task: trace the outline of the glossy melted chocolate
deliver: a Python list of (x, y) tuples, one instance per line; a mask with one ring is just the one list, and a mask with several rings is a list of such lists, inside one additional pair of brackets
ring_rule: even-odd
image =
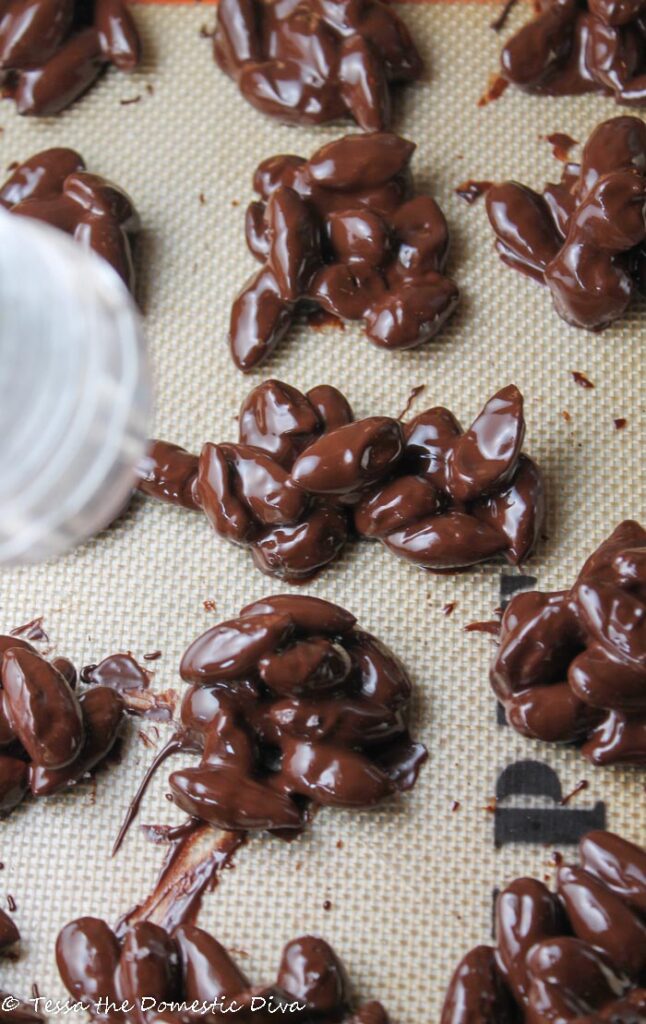
[(642, 0), (540, 0), (535, 17), (516, 32), (503, 48), (501, 60), (503, 74), (507, 80), (532, 93), (561, 96), (599, 91), (614, 96), (618, 103), (638, 106), (646, 104), (646, 2)]
[(5, 97), (13, 99), (20, 114), (47, 116), (58, 114), (86, 92), (105, 68), (111, 64), (126, 72), (133, 70), (140, 61), (140, 40), (127, 0), (7, 0), (0, 8), (0, 79)]
[(87, 172), (82, 157), (72, 149), (54, 148), (37, 154), (18, 166), (0, 189), (0, 205), (17, 215), (30, 217), (47, 223), (66, 232), (82, 245), (91, 249), (109, 262), (130, 288), (134, 288), (134, 273), (132, 257), (132, 241), (139, 228), (139, 218), (130, 198), (126, 193), (105, 179)]
[(174, 445), (154, 440), (142, 465), (140, 489), (151, 496), (192, 509), (201, 506), (217, 533), (233, 542), (250, 548), (256, 565), (266, 573), (294, 583), (307, 578), (339, 556), (353, 527), (360, 536), (379, 539), (394, 553), (424, 568), (444, 571), (472, 565), (502, 553), (515, 565), (527, 558), (537, 540), (544, 514), (544, 488), (539, 468), (521, 451), (524, 434), (523, 397), (513, 385), (493, 396), (466, 433), (448, 410), (435, 406), (405, 424), (385, 416), (355, 421), (348, 403), (336, 389), (324, 385), (312, 389), (306, 395), (279, 381), (269, 380), (252, 391), (241, 406), (239, 444), (206, 444), (199, 459)]
[(289, 123), (316, 124), (352, 117), (366, 131), (384, 130), (390, 122), (391, 104), (390, 85), (419, 79), (423, 69), (421, 58), (404, 23), (387, 4), (375, 0), (220, 0), (214, 43), (215, 59), (224, 72), (236, 81), (243, 96), (258, 110)]
[(407, 722), (412, 685), (404, 666), (384, 644), (358, 628), (354, 617), (342, 608), (317, 598), (282, 596), (269, 597), (243, 608), (238, 618), (216, 625), (192, 643), (183, 655), (179, 673), (191, 686), (182, 703), (183, 746), (200, 753), (200, 764), (172, 772), (169, 781), (174, 802), (192, 817), (227, 830), (299, 830), (305, 827), (307, 806), (367, 807), (413, 786), (427, 754), (424, 746), (411, 740)]
[(115, 743), (123, 720), (123, 703), (118, 693), (106, 687), (97, 686), (76, 695), (77, 673), (71, 662), (64, 658), (45, 660), (27, 641), (11, 636), (0, 636), (0, 665), (2, 686), (0, 690), (0, 816), (6, 815), (18, 805), (30, 790), (33, 796), (46, 796), (72, 785), (93, 769), (104, 759)]
[(548, 184), (541, 194), (513, 180), (492, 186), (486, 194), (488, 217), (497, 237), (496, 247), (504, 263), (549, 286), (556, 312), (571, 325), (592, 330), (602, 329), (624, 315), (636, 293), (646, 291), (646, 126), (639, 118), (624, 116), (605, 121), (594, 130), (584, 147), (581, 164), (566, 163), (559, 184)]
[[(59, 972), (72, 998), (86, 1002), (93, 1020), (127, 1021), (136, 1024), (161, 1020), (183, 1024), (202, 1019), (216, 1020), (227, 1014), (247, 1024), (285, 1018), (303, 1024), (315, 1021), (333, 1021), (344, 1024), (390, 1024), (384, 1006), (374, 1001), (355, 1007), (351, 1002), (346, 970), (330, 946), (321, 938), (307, 935), (293, 940), (284, 947), (275, 982), (261, 987), (253, 987), (222, 945), (209, 933), (193, 925), (181, 925), (170, 932), (149, 921), (137, 922), (120, 941), (103, 920), (84, 916), (66, 925), (57, 937), (56, 950)], [(124, 1014), (105, 1014), (107, 1000), (119, 1006), (125, 1001), (129, 1007)], [(162, 1004), (176, 1003), (176, 1007), (164, 1010)]]
[(333, 501), (312, 498), (294, 484), (289, 472), (299, 454), (323, 433), (354, 418), (346, 399), (332, 386), (313, 387), (306, 395), (280, 381), (270, 380), (255, 388), (243, 402), (239, 419), (239, 444), (204, 444), (200, 458), (164, 441), (153, 441), (141, 465), (139, 489), (149, 496), (193, 510), (202, 509), (216, 532), (231, 542), (250, 548), (255, 564), (265, 573), (289, 582), (301, 582), (311, 577), (340, 555), (348, 538), (350, 526), (347, 511)]
[(496, 947), (480, 946), (468, 953), (456, 970), (447, 993), (440, 1024), (615, 1024), (642, 1024), (646, 1019), (646, 851), (609, 832), (588, 833), (580, 842), (580, 866), (565, 865), (558, 870), (555, 895), (539, 880), (519, 877), (498, 896), (496, 903)]
[(491, 667), (491, 682), (497, 697), (504, 704), (509, 724), (528, 737), (549, 741), (582, 743), (582, 754), (595, 765), (622, 764), (646, 764), (646, 531), (634, 521), (624, 521), (587, 560), (571, 590), (549, 593), (532, 592), (515, 595), (506, 609), (501, 624), (500, 644)]
[(409, 165), (415, 145), (393, 134), (377, 132), (365, 135), (350, 135), (322, 147), (308, 161), (298, 156), (275, 156), (258, 165), (253, 184), (261, 199), (250, 204), (245, 222), (248, 248), (263, 266), (247, 283), (233, 304), (229, 337), (232, 356), (238, 368), (247, 372), (266, 360), (300, 314), (320, 310), (346, 321), (362, 321), (369, 339), (379, 347), (395, 350), (417, 347), (432, 338), (455, 309), (459, 294), (455, 283), (444, 274), (449, 241), (448, 228), (442, 211), (429, 195), (414, 195)]

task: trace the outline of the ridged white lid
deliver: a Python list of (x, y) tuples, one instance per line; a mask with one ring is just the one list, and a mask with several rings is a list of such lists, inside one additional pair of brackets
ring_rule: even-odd
[(124, 505), (134, 481), (133, 469), (145, 446), (150, 405), (149, 375), (138, 314), (128, 291), (111, 266), (53, 228), (0, 211), (0, 565), (50, 559), (105, 527)]

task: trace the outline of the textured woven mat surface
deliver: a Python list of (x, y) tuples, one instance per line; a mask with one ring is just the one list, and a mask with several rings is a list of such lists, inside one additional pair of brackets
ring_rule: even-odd
[[(265, 120), (248, 106), (215, 67), (200, 27), (213, 21), (213, 10), (181, 6), (137, 8), (147, 54), (144, 68), (130, 79), (111, 73), (63, 118), (44, 122), (20, 120), (8, 104), (0, 109), (0, 151), (4, 165), (55, 144), (79, 148), (92, 170), (112, 178), (132, 193), (145, 225), (138, 256), (140, 288), (158, 392), (155, 434), (197, 450), (203, 441), (234, 439), (239, 402), (253, 384), (274, 375), (303, 389), (327, 381), (345, 390), (358, 415), (399, 414), (413, 386), (426, 385), (415, 408), (442, 403), (468, 423), (495, 389), (513, 380), (526, 395), (527, 450), (541, 462), (549, 483), (548, 537), (526, 568), (544, 589), (568, 585), (584, 557), (623, 517), (644, 517), (644, 307), (599, 337), (565, 327), (541, 289), (503, 267), (494, 253), (482, 201), (470, 208), (452, 192), (463, 179), (512, 177), (536, 186), (560, 173), (544, 136), (559, 129), (583, 140), (598, 121), (615, 114), (613, 102), (600, 98), (540, 100), (509, 92), (483, 110), (475, 105), (496, 65), (500, 40), (488, 27), (495, 9), (480, 5), (402, 6), (428, 60), (429, 80), (406, 93), (398, 106), (396, 128), (418, 144), (413, 170), (444, 207), (452, 230), (451, 272), (463, 290), (461, 309), (440, 338), (422, 351), (392, 356), (371, 346), (358, 330), (303, 332), (282, 345), (272, 362), (247, 379), (234, 371), (225, 342), (230, 300), (254, 266), (243, 240), (243, 220), (253, 169), (261, 158), (280, 151), (308, 153), (345, 129), (290, 129)], [(283, 941), (306, 930), (322, 933), (338, 948), (363, 995), (382, 999), (397, 1021), (436, 1021), (450, 971), (468, 947), (489, 937), (492, 888), (519, 873), (547, 874), (550, 844), (494, 844), (494, 825), (502, 820), (487, 808), (504, 767), (527, 758), (556, 770), (565, 794), (585, 777), (590, 787), (573, 799), (569, 809), (593, 809), (630, 839), (646, 840), (645, 772), (592, 770), (575, 752), (528, 742), (498, 724), (486, 677), (491, 638), (464, 633), (464, 624), (489, 617), (500, 602), (501, 565), (451, 577), (433, 577), (397, 561), (378, 545), (363, 544), (305, 590), (341, 603), (403, 656), (417, 683), (416, 727), (431, 751), (419, 785), (408, 798), (370, 814), (321, 812), (309, 834), (289, 845), (265, 837), (252, 841), (204, 904), (200, 923), (249, 956), (241, 961), (257, 980), (277, 962)], [(0, 622), (6, 630), (42, 613), (57, 651), (83, 664), (122, 648), (141, 654), (161, 648), (153, 686), (178, 686), (176, 666), (187, 641), (251, 600), (281, 588), (252, 569), (248, 555), (216, 539), (203, 519), (139, 501), (117, 527), (58, 563), (0, 576)], [(21, 960), (2, 966), (1, 986), (26, 996), (34, 980), (43, 994), (63, 995), (51, 955), (57, 930), (71, 917), (88, 912), (114, 920), (151, 888), (163, 854), (134, 829), (114, 862), (108, 854), (128, 800), (151, 756), (133, 724), (123, 763), (86, 784), (64, 796), (26, 804), (0, 825), (0, 900), (11, 892), (24, 942)], [(144, 802), (143, 822), (179, 820), (166, 800), (163, 771)], [(586, 372), (596, 389), (583, 390), (572, 381), (571, 369)], [(627, 417), (627, 428), (615, 430), (614, 417)], [(451, 618), (441, 612), (447, 602), (457, 603)], [(216, 601), (217, 611), (205, 612), (204, 599)]]

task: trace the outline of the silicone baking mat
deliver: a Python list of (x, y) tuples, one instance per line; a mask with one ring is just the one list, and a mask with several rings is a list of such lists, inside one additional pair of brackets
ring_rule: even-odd
[[(467, 423), (496, 389), (513, 380), (525, 393), (528, 428), (526, 448), (544, 467), (550, 492), (546, 539), (524, 571), (546, 589), (569, 585), (584, 557), (625, 517), (644, 518), (644, 309), (636, 306), (619, 325), (596, 336), (567, 327), (553, 312), (546, 292), (503, 266), (495, 255), (482, 201), (469, 208), (453, 191), (465, 179), (515, 177), (536, 187), (560, 173), (545, 136), (560, 129), (580, 140), (618, 108), (607, 98), (535, 99), (511, 90), (485, 108), (476, 105), (497, 65), (500, 39), (490, 28), (496, 7), (468, 3), (401, 5), (428, 63), (427, 79), (398, 100), (395, 126), (417, 144), (414, 174), (442, 203), (452, 230), (451, 273), (463, 290), (460, 310), (437, 340), (416, 352), (395, 355), (373, 348), (356, 329), (297, 332), (263, 368), (246, 379), (234, 369), (225, 344), (230, 301), (254, 266), (243, 239), (243, 218), (258, 160), (280, 151), (308, 153), (348, 128), (293, 129), (268, 121), (248, 106), (214, 65), (208, 38), (215, 11), (207, 5), (137, 6), (146, 55), (142, 69), (130, 78), (110, 72), (85, 99), (55, 121), (20, 120), (9, 103), (0, 107), (0, 152), (5, 165), (51, 145), (78, 147), (92, 170), (112, 178), (132, 194), (145, 226), (138, 251), (139, 285), (157, 390), (154, 434), (198, 450), (203, 440), (235, 439), (237, 407), (251, 386), (272, 375), (304, 389), (325, 381), (344, 389), (358, 415), (399, 414), (414, 386), (426, 386), (414, 408), (444, 403)], [(501, 597), (527, 582), (500, 564), (445, 578), (424, 574), (369, 543), (349, 547), (343, 559), (303, 591), (342, 603), (404, 658), (416, 682), (415, 728), (431, 754), (413, 794), (371, 813), (320, 812), (310, 832), (291, 844), (260, 836), (243, 849), (203, 906), (200, 922), (239, 954), (254, 979), (269, 978), (286, 939), (310, 930), (325, 935), (342, 955), (362, 995), (382, 999), (397, 1022), (436, 1021), (452, 969), (469, 946), (489, 938), (493, 888), (520, 873), (548, 874), (549, 853), (586, 826), (604, 823), (636, 841), (646, 841), (645, 772), (591, 769), (574, 750), (528, 742), (500, 724), (486, 678), (492, 638), (464, 632), (465, 623), (490, 618)], [(117, 526), (57, 563), (0, 576), (1, 624), (6, 630), (41, 614), (57, 651), (85, 664), (118, 649), (164, 652), (154, 668), (154, 687), (182, 689), (175, 669), (184, 646), (208, 626), (280, 586), (253, 570), (248, 554), (217, 539), (202, 517), (139, 500)], [(137, 731), (161, 745), (150, 723), (133, 722), (122, 763), (64, 796), (25, 804), (0, 825), (0, 899), (12, 894), (24, 943), (21, 960), (2, 966), (2, 987), (26, 996), (35, 980), (42, 994), (63, 996), (53, 959), (54, 936), (71, 917), (88, 913), (114, 920), (151, 889), (163, 855), (135, 826), (114, 861), (109, 851), (131, 794), (153, 754)], [(163, 770), (144, 801), (142, 822), (181, 820), (165, 798)], [(583, 778), (590, 784), (564, 807), (554, 802), (555, 787), (567, 795)], [(574, 384), (571, 370), (583, 371), (596, 386), (586, 391)], [(522, 4), (512, 23), (528, 15)]]

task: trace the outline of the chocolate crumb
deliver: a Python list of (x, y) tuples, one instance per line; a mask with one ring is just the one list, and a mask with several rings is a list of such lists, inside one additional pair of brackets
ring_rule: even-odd
[(143, 659), (147, 661), (154, 661), (159, 659), (162, 655), (162, 650), (156, 650), (152, 652), (143, 655)]
[(40, 616), (10, 631), (10, 636), (20, 636), (32, 642), (37, 642), (47, 643), (51, 640), (43, 627), (44, 616)]
[(518, 0), (505, 0), (500, 13), (490, 24), (491, 29), (496, 32), (500, 32), (506, 23), (511, 12)]
[(581, 779), (570, 793), (563, 796), (559, 802), (561, 806), (565, 806), (579, 793), (589, 788), (589, 783), (586, 779)]
[(11, 894), (7, 894), (7, 898), (6, 896), (8, 910), (12, 913), (17, 910), (17, 906), (16, 902), (14, 898)]
[(461, 803), (457, 800), (453, 800), (451, 806), (451, 812), (454, 813), (461, 809)]
[(545, 136), (545, 140), (552, 145), (553, 154), (556, 159), (566, 164), (569, 159), (569, 151), (579, 143), (566, 133), (556, 132), (549, 135)]
[(323, 902), (323, 907), (324, 911), (329, 911), (332, 909), (332, 905), (331, 901), (328, 899)]
[(452, 614), (458, 602), (454, 601), (453, 602), (449, 602), (444, 605), (442, 609), (443, 614), (448, 617)]
[(613, 420), (615, 428), (618, 430), (622, 430), (626, 427), (628, 422), (626, 418), (620, 417)]
[(469, 205), (471, 205), (491, 188), (493, 182), (486, 180), (481, 180), (469, 179), (455, 188), (455, 193)]
[(493, 74), (490, 78), (488, 86), (485, 92), (477, 102), (477, 107), (483, 107), (500, 98), (508, 87), (509, 83), (507, 79), (499, 75)]
[(577, 385), (584, 389), (594, 389), (595, 385), (584, 373), (572, 369), (571, 374), (574, 381)]
[(401, 421), (410, 411), (416, 399), (426, 390), (426, 386), (423, 384), (412, 387), (404, 408), (397, 418)]
[(142, 98), (140, 94), (133, 97), (119, 100), (121, 106), (128, 106), (138, 104)]

